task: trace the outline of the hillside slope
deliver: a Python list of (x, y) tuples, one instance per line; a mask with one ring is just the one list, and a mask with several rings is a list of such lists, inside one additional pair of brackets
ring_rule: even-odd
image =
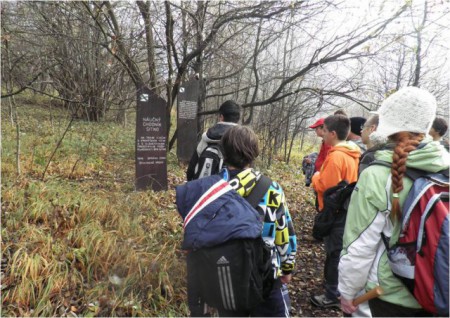
[[(134, 192), (134, 128), (132, 124), (125, 127), (110, 122), (100, 123), (73, 121), (49, 165), (49, 160), (70, 120), (64, 111), (28, 103), (22, 103), (18, 109), (20, 146), (20, 176), (16, 172), (16, 127), (11, 124), (6, 110), (2, 109), (2, 212), (1, 216), (2, 254), (2, 316), (187, 316), (184, 254), (180, 249), (182, 237), (181, 221), (175, 207), (175, 186), (184, 182), (185, 166), (179, 165), (173, 152), (168, 155), (169, 191), (156, 193), (152, 191)], [(309, 235), (314, 215), (312, 190), (304, 187), (298, 156), (289, 167), (278, 161), (265, 173), (280, 182), (285, 190), (299, 240), (298, 267), (291, 288), (294, 316), (339, 316), (341, 312), (332, 310), (321, 311), (311, 307), (308, 299), (310, 295), (321, 291), (321, 282), (323, 263), (323, 250), (320, 244), (311, 240)], [(48, 164), (44, 180), (42, 176)]]

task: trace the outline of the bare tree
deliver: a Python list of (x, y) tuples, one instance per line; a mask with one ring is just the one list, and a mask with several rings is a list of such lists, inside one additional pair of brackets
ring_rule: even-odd
[[(204, 129), (225, 99), (234, 99), (244, 107), (243, 123), (253, 126), (264, 139), (264, 156), (269, 160), (282, 151), (284, 160), (288, 161), (296, 138), (305, 131), (309, 118), (343, 107), (362, 114), (375, 108), (387, 94), (405, 85), (418, 85), (428, 88), (437, 96), (442, 109), (448, 99), (448, 82), (444, 77), (448, 46), (443, 35), (448, 27), (449, 8), (434, 2), (397, 4), (393, 2), (377, 1), (366, 3), (355, 3), (350, 1), (244, 2), (216, 2), (210, 1), (186, 2), (141, 0), (137, 2), (88, 1), (84, 2), (19, 2), (3, 5), (1, 10), (9, 10), (8, 15), (2, 14), (2, 71), (3, 99), (28, 89), (60, 99), (83, 119), (99, 120), (112, 110), (116, 110), (116, 118), (124, 122), (126, 110), (136, 106), (137, 91), (145, 85), (166, 98), (166, 116), (169, 123), (181, 83), (197, 75), (202, 87), (198, 108), (198, 128)], [(171, 147), (176, 139), (176, 132), (169, 141)]]
[(422, 50), (422, 31), (425, 26), (427, 19), (427, 1), (424, 1), (424, 5), (423, 18), (419, 26), (415, 27), (417, 43), (416, 54), (416, 66), (414, 72), (414, 79), (412, 85), (413, 86), (419, 86), (420, 76), (421, 72)]

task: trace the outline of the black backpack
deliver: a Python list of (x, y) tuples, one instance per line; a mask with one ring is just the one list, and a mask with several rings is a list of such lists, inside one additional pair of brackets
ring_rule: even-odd
[[(272, 265), (272, 253), (271, 248), (267, 246), (261, 237), (254, 239), (241, 239), (231, 240), (216, 246), (191, 251), (192, 268), (196, 268), (202, 277), (197, 283), (199, 284), (200, 296), (208, 305), (222, 310), (239, 311), (250, 311), (263, 301), (270, 294), (275, 280)], [(251, 206), (256, 207), (267, 191), (271, 183), (269, 178), (262, 176), (247, 199)]]
[(323, 196), (324, 207), (322, 211), (316, 215), (313, 227), (312, 236), (317, 239), (320, 240), (329, 235), (332, 228), (338, 224), (344, 226), (348, 207), (351, 195), (356, 184), (355, 182), (349, 184), (345, 179), (337, 185), (326, 190)]
[(223, 166), (224, 161), (224, 157), (221, 148), (219, 144), (209, 144), (203, 151), (200, 155), (196, 165), (193, 180), (198, 179), (219, 173)]
[[(315, 171), (315, 163), (317, 159), (318, 155), (317, 151), (312, 153), (304, 157), (302, 161), (302, 171), (305, 176), (305, 186), (309, 187), (311, 183), (312, 177)], [(311, 162), (309, 163), (305, 162), (308, 158)]]

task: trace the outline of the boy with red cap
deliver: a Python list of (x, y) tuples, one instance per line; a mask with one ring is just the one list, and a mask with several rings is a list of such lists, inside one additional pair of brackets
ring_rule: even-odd
[[(324, 204), (323, 197), (326, 190), (337, 185), (344, 180), (350, 183), (357, 181), (358, 166), (360, 155), (360, 149), (356, 144), (345, 141), (350, 131), (350, 119), (342, 115), (334, 115), (327, 117), (324, 121), (324, 142), (332, 147), (320, 171), (315, 174), (312, 178), (312, 185), (317, 193), (319, 211), (323, 213)], [(325, 293), (321, 295), (315, 295), (310, 298), (311, 302), (315, 305), (322, 308), (339, 307), (338, 276), (338, 270), (339, 258), (342, 247), (342, 238), (345, 222), (344, 220), (334, 221), (331, 231), (324, 239), (326, 258), (324, 266), (324, 281)]]
[[(315, 172), (320, 170), (321, 167), (327, 156), (329, 151), (331, 148), (331, 146), (324, 143), (323, 139), (322, 138), (322, 142), (320, 150), (317, 158), (315, 164)], [(315, 130), (317, 136), (323, 138), (324, 135), (323, 127), (325, 118), (320, 118), (312, 125), (308, 127), (311, 128)]]
[[(331, 148), (331, 146), (325, 143), (323, 139), (324, 135), (324, 129), (323, 131), (325, 118), (319, 118), (315, 123), (308, 127), (315, 130), (317, 136), (322, 138), (322, 141), (320, 149), (319, 154), (318, 154), (314, 164), (314, 171), (313, 173), (320, 171), (321, 168), (327, 156), (329, 151)], [(317, 210), (318, 211), (319, 211), (319, 207), (317, 194), (316, 192), (315, 206)], [(311, 159), (307, 157), (305, 157), (305, 161), (309, 164), (311, 163)]]

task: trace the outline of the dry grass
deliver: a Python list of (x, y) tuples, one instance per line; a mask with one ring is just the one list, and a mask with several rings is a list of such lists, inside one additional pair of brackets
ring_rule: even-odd
[(101, 189), (87, 193), (72, 185), (66, 189), (64, 180), (46, 183), (35, 180), (29, 180), (23, 187), (16, 186), (3, 190), (2, 233), (2, 259), (4, 263), (2, 286), (3, 313), (9, 315), (28, 315), (39, 316), (64, 315), (70, 310), (83, 315), (91, 313), (90, 303), (97, 304), (97, 314), (108, 315), (134, 315), (140, 314), (148, 316), (160, 315), (168, 309), (179, 315), (187, 314), (179, 308), (185, 297), (183, 293), (184, 263), (178, 250), (181, 238), (180, 221), (174, 208), (162, 210), (159, 203), (173, 199), (166, 193), (141, 192), (137, 193), (106, 192)]
[[(181, 220), (176, 210), (174, 186), (184, 182), (184, 167), (180, 167), (173, 152), (168, 155), (169, 191), (156, 193), (152, 191), (134, 192), (134, 123), (125, 128), (111, 122), (99, 123), (74, 122), (62, 143), (48, 169), (45, 180), (41, 180), (42, 173), (53, 150), (69, 121), (67, 113), (40, 106), (19, 104), (19, 121), (21, 129), (21, 176), (17, 175), (15, 165), (15, 129), (8, 120), (8, 114), (2, 114), (2, 187), (1, 237), (2, 275), (1, 296), (3, 316), (187, 316), (184, 255), (180, 249), (182, 238)], [(299, 174), (299, 168), (294, 171), (275, 161), (272, 172), (288, 191), (294, 191), (298, 184), (284, 182)]]
[[(134, 130), (132, 126), (126, 128), (110, 123), (93, 123), (75, 122), (50, 166), (45, 181), (39, 180), (57, 141), (68, 121), (64, 112), (53, 113), (53, 125), (46, 108), (22, 106), (18, 109), (21, 131), (21, 176), (17, 175), (15, 169), (15, 130), (7, 120), (2, 122), (2, 243), (2, 316), (186, 316), (184, 259), (179, 249), (182, 236), (180, 220), (175, 208), (174, 190), (157, 193), (152, 191), (134, 192)], [(169, 172), (171, 185), (182, 182), (182, 173), (171, 153)]]

